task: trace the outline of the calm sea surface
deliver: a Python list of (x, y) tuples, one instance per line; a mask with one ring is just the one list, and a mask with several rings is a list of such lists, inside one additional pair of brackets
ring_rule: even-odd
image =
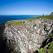
[(22, 20), (34, 17), (34, 16), (37, 17), (39, 15), (0, 15), (0, 24), (4, 24), (8, 21), (13, 20)]

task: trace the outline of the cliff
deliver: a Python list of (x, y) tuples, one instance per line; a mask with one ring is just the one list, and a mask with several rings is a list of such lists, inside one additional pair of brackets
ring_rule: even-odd
[(45, 41), (49, 36), (48, 35), (52, 33), (53, 29), (53, 20), (45, 19), (37, 19), (33, 20), (29, 21), (31, 20), (18, 20), (10, 21), (5, 24), (4, 37), (7, 41), (8, 46), (10, 51), (14, 53), (21, 53), (19, 52), (24, 53), (32, 53), (37, 50), (42, 46), (43, 41)]

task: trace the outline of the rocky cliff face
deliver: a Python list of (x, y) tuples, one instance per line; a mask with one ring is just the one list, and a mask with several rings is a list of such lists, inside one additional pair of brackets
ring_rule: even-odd
[[(11, 23), (9, 21), (8, 25), (7, 23), (4, 31), (5, 36), (4, 34), (5, 39), (7, 39), (7, 43), (10, 51), (13, 53), (32, 53), (37, 50), (39, 49), (42, 44), (43, 41), (48, 38), (48, 35), (52, 32), (53, 28), (53, 20), (37, 19), (35, 20), (30, 21), (26, 20), (22, 20), (24, 21), (24, 24), (20, 25), (9, 24)], [(19, 22), (21, 21), (16, 21)]]

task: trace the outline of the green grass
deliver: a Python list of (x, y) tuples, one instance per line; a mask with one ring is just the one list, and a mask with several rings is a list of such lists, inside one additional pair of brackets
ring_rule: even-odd
[(10, 25), (22, 25), (26, 22), (24, 21), (11, 21), (6, 24)]
[(48, 49), (44, 48), (40, 48), (38, 51), (40, 52), (38, 53), (46, 53), (46, 51), (49, 53), (53, 53), (53, 42), (49, 43), (48, 44)]
[(45, 49), (44, 48), (40, 48), (42, 49), (39, 49), (39, 53), (45, 53)]
[(49, 45), (48, 48), (48, 53), (53, 53), (53, 42), (52, 42), (47, 45)]
[[(46, 53), (47, 50), (48, 53), (53, 53), (53, 42), (48, 43), (44, 48), (40, 48), (39, 51), (39, 53)], [(51, 34), (48, 35), (49, 38), (52, 38), (53, 36), (52, 32)], [(47, 45), (48, 49), (46, 50), (46, 48), (45, 48)]]
[(36, 16), (38, 17), (34, 16), (32, 17), (25, 20), (27, 20), (31, 21), (39, 18), (41, 16)]
[(47, 35), (51, 38), (53, 37), (53, 34), (51, 34)]
[(46, 15), (48, 16), (44, 16), (34, 17), (28, 19), (26, 19), (30, 21), (41, 18), (44, 19), (48, 19), (53, 20), (53, 15)]
[(53, 15), (50, 15), (46, 16), (42, 16), (39, 18), (49, 19), (53, 20)]

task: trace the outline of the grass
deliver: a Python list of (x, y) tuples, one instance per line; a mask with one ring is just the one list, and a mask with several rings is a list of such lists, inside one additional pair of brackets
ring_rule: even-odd
[(48, 44), (48, 49), (44, 48), (40, 48), (39, 51), (39, 53), (46, 53), (46, 51), (49, 53), (53, 53), (53, 42), (49, 43)]
[(11, 21), (6, 24), (10, 25), (22, 25), (26, 22), (24, 21)]
[(48, 19), (53, 20), (53, 15), (50, 15), (46, 16), (41, 16), (40, 18)]
[(28, 19), (26, 19), (30, 21), (41, 18), (44, 19), (48, 19), (53, 20), (53, 15), (46, 15), (48, 16), (44, 16), (34, 17)]
[(48, 44), (48, 53), (53, 53), (53, 42), (52, 42)]
[(47, 35), (51, 38), (53, 37), (53, 34), (51, 34)]

